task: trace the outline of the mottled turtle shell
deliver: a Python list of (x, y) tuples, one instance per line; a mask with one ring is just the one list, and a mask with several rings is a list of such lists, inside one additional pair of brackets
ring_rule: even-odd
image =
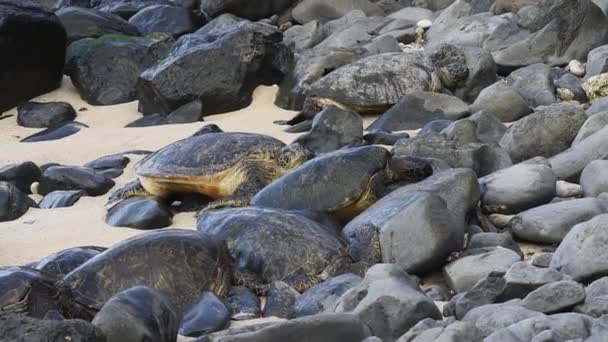
[(366, 146), (354, 148), (343, 149), (318, 157), (307, 162), (262, 189), (252, 200), (252, 205), (268, 208), (277, 208), (290, 210), (307, 209), (329, 212), (333, 212), (345, 208), (360, 199), (367, 189), (372, 177), (386, 167), (389, 157), (389, 153), (386, 149), (376, 146)]
[(203, 239), (199, 232), (188, 230), (170, 229), (142, 234), (121, 242), (92, 258), (67, 275), (64, 280), (73, 301), (87, 309), (98, 310), (116, 293), (138, 285), (143, 285), (160, 290), (172, 300), (180, 313), (195, 301), (203, 291), (211, 291), (221, 296), (229, 289), (231, 272), (229, 255), (224, 245)]
[(62, 279), (73, 270), (91, 258), (104, 251), (106, 248), (91, 246), (85, 247), (77, 247), (71, 248), (54, 253), (46, 257), (36, 264), (35, 268), (42, 271), (44, 273), (57, 279)]
[(140, 176), (153, 176), (168, 178), (172, 176), (204, 176), (217, 174), (234, 166), (246, 156), (259, 154), (270, 153), (280, 150), (286, 145), (279, 140), (266, 135), (249, 133), (215, 132), (189, 137), (171, 144), (148, 156), (136, 165), (136, 173)]
[(23, 313), (33, 317), (40, 318), (44, 317), (47, 311), (57, 309), (53, 298), (55, 292), (53, 288), (54, 284), (54, 279), (48, 277), (40, 271), (26, 267), (0, 267), (0, 311), (11, 311)]
[(244, 207), (246, 208), (233, 208), (204, 212), (198, 219), (197, 228), (203, 236), (213, 239), (225, 240), (236, 267), (259, 275), (267, 283), (277, 280), (284, 280), (287, 276), (298, 275), (306, 275), (315, 276), (321, 273), (335, 258), (347, 255), (347, 247), (340, 235), (332, 228), (323, 226), (309, 218), (284, 210)]

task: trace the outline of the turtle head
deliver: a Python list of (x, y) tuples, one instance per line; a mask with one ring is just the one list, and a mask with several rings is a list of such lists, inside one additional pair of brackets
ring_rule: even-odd
[(307, 149), (301, 145), (297, 143), (293, 143), (287, 146), (286, 146), (279, 151), (277, 157), (277, 162), (281, 168), (287, 171), (292, 169), (302, 164), (308, 160), (313, 158), (314, 154)]

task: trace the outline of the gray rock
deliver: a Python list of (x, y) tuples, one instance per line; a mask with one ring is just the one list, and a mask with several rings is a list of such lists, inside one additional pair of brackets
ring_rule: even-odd
[[(511, 326), (516, 323), (522, 321), (535, 317), (541, 317), (545, 316), (541, 313), (527, 309), (517, 303), (503, 303), (501, 304), (491, 304), (485, 305), (475, 308), (468, 312), (462, 320), (466, 322), (473, 323), (482, 333), (484, 337), (490, 335), (495, 331)], [(530, 340), (521, 340), (525, 342)]]
[(26, 143), (45, 141), (56, 140), (61, 139), (65, 137), (73, 135), (77, 133), (83, 128), (88, 127), (88, 126), (78, 122), (68, 122), (60, 126), (48, 128), (39, 132), (26, 137), (20, 140), (20, 142), (28, 142)]
[(76, 118), (76, 113), (73, 107), (69, 103), (61, 102), (50, 102), (46, 103), (28, 102), (19, 106), (18, 107), (18, 114), (17, 121), (20, 126), (35, 128), (44, 128), (60, 126), (61, 125)]
[(108, 192), (115, 184), (113, 180), (97, 173), (95, 170), (89, 168), (76, 166), (63, 166), (51, 166), (44, 171), (40, 180), (38, 191), (40, 194), (45, 195), (56, 190), (82, 190), (89, 196), (99, 196)]
[[(96, 39), (85, 39), (74, 42), (68, 48), (66, 59), (66, 73), (70, 78), (82, 98), (89, 103), (95, 105), (110, 105), (128, 102), (136, 99), (136, 85), (139, 76), (143, 71), (152, 66), (166, 56), (173, 42), (170, 37), (146, 38), (132, 37), (116, 35), (107, 35)], [(113, 65), (114, 67), (108, 70), (102, 66)]]
[(589, 116), (606, 111), (608, 111), (608, 98), (604, 97), (597, 99), (591, 103), (591, 105), (586, 111), (587, 115)]
[(513, 124), (507, 131), (500, 142), (500, 146), (504, 148), (509, 154), (515, 163), (535, 157), (539, 156), (550, 157), (567, 149), (575, 138), (580, 128), (587, 118), (581, 107), (570, 103), (562, 103), (538, 108), (533, 114), (529, 115)]
[(279, 14), (290, 7), (296, 1), (290, 0), (251, 1), (243, 0), (230, 1), (216, 0), (202, 0), (200, 3), (200, 11), (210, 17), (215, 17), (224, 13), (230, 13), (243, 18), (254, 20), (271, 17), (275, 14)]
[(118, 16), (107, 13), (94, 9), (90, 9), (79, 7), (66, 7), (57, 11), (56, 14), (67, 32), (68, 44), (84, 38), (95, 38), (109, 34), (135, 36), (139, 36), (139, 30)]
[(69, 207), (73, 205), (81, 198), (83, 194), (83, 190), (56, 190), (58, 191), (53, 191), (44, 196), (38, 205), (42, 209), (47, 209)]
[(130, 160), (128, 157), (123, 154), (114, 154), (112, 155), (104, 156), (96, 159), (85, 164), (83, 166), (93, 169), (97, 171), (101, 171), (111, 169), (123, 169), (129, 164)]
[(574, 226), (566, 236), (555, 252), (551, 262), (550, 267), (570, 276), (575, 280), (579, 281), (600, 276), (608, 272), (608, 261), (603, 257), (606, 249), (604, 242), (608, 237), (608, 233), (604, 228), (608, 221), (608, 214), (604, 214), (595, 217), (592, 219)]
[(24, 315), (10, 312), (6, 313), (0, 313), (0, 340), (6, 341), (23, 342), (63, 341), (84, 342), (106, 342), (107, 340), (102, 331), (90, 323), (83, 320), (44, 320), (28, 317)]
[(546, 253), (535, 254), (531, 260), (531, 264), (538, 267), (544, 268), (548, 268), (550, 265), (551, 260), (553, 256), (553, 253), (544, 252)]
[(583, 286), (576, 282), (569, 280), (564, 280), (546, 284), (528, 294), (522, 301), (522, 306), (529, 309), (547, 314), (550, 314), (564, 311), (582, 302), (585, 298), (585, 290)]
[(466, 103), (454, 96), (432, 92), (422, 91), (414, 91), (404, 96), (392, 107), (370, 125), (367, 129), (369, 131), (393, 131), (418, 129), (432, 121), (445, 119), (452, 120), (457, 120), (469, 114), (469, 107)]
[(409, 139), (398, 141), (395, 145), (393, 151), (395, 155), (411, 156), (440, 159), (446, 161), (451, 168), (472, 168), (480, 177), (508, 167), (512, 165), (511, 160), (507, 153), (497, 145), (493, 144), (472, 143), (468, 144), (458, 144), (448, 141), (445, 136), (435, 134), (433, 135), (419, 136)]
[(608, 147), (608, 127), (604, 127), (563, 152), (556, 155), (549, 159), (553, 170), (558, 179), (566, 180), (578, 177), (587, 165), (594, 160), (598, 159), (602, 159), (607, 156), (606, 151)]
[(574, 307), (573, 311), (591, 316), (595, 318), (599, 318), (604, 315), (608, 314), (608, 277), (603, 277), (588, 285), (585, 289), (585, 294), (586, 294), (584, 302)]
[(397, 19), (406, 20), (416, 23), (424, 19), (432, 21), (435, 16), (432, 10), (426, 8), (416, 7), (405, 7), (397, 11), (391, 13), (388, 17)]
[(99, 328), (106, 336), (109, 342), (121, 342), (148, 341), (169, 342), (176, 341), (178, 331), (180, 314), (168, 298), (158, 290), (143, 286), (136, 286), (118, 293), (111, 297), (101, 308), (94, 318), (92, 324)]
[(313, 120), (311, 130), (307, 133), (295, 139), (294, 143), (298, 143), (312, 152), (316, 154), (326, 153), (348, 146), (356, 146), (362, 144), (363, 132), (363, 121), (359, 114), (350, 110), (346, 110), (331, 106), (318, 113)]
[(108, 210), (105, 220), (107, 224), (116, 227), (126, 227), (140, 229), (154, 229), (167, 227), (172, 224), (172, 216), (169, 210), (162, 204), (154, 198), (144, 197), (132, 197), (120, 202)]
[(608, 45), (603, 45), (595, 48), (588, 53), (586, 67), (585, 80), (593, 76), (599, 75), (608, 71)]
[(467, 249), (471, 250), (479, 248), (491, 247), (495, 247), (500, 246), (511, 250), (517, 253), (523, 258), (524, 256), (519, 246), (515, 241), (512, 236), (511, 232), (497, 233), (485, 232), (481, 232), (470, 237), (468, 242)]
[(496, 303), (503, 292), (506, 285), (506, 282), (504, 278), (504, 272), (496, 272), (496, 271), (489, 274), (478, 282), (469, 290), (453, 297), (444, 308), (444, 316), (453, 316), (460, 321), (469, 311), (477, 307), (484, 305)]
[(22, 192), (26, 194), (31, 193), (30, 188), (32, 184), (40, 179), (42, 173), (39, 167), (34, 163), (30, 161), (26, 161), (18, 164), (10, 164), (0, 167), (0, 181), (8, 182), (14, 185)]
[(573, 226), (606, 212), (606, 209), (600, 200), (593, 198), (586, 199), (577, 199), (556, 203), (547, 204), (524, 211), (515, 216), (510, 222), (514, 235), (520, 239), (532, 242), (544, 244), (559, 244)]
[(289, 319), (295, 317), (295, 304), (300, 294), (284, 282), (280, 281), (275, 281), (270, 284), (270, 286), (263, 312), (264, 317), (272, 317), (270, 316)]
[(377, 131), (378, 132), (373, 132), (365, 134), (363, 138), (368, 144), (393, 145), (399, 140), (404, 139), (410, 138), (409, 134), (405, 132), (399, 133), (391, 133), (387, 132)]
[(253, 291), (245, 287), (239, 286), (232, 286), (227, 297), (227, 301), (230, 305), (233, 320), (244, 320), (256, 318), (261, 316), (260, 299)]
[(532, 112), (531, 109), (523, 97), (503, 81), (498, 81), (482, 90), (471, 106), (471, 111), (476, 112), (481, 111), (493, 114), (499, 119), (504, 122), (509, 122), (516, 121)]
[(570, 73), (566, 73), (555, 81), (555, 85), (556, 89), (560, 89), (558, 88), (570, 90), (574, 96), (573, 100), (575, 100), (582, 103), (587, 102), (587, 96), (582, 87), (582, 80), (578, 77)]
[(297, 298), (295, 304), (295, 317), (309, 316), (324, 312), (333, 310), (338, 300), (342, 295), (342, 294), (360, 283), (362, 279), (358, 276), (350, 273), (347, 273), (327, 280), (324, 282), (311, 288), (298, 297)]
[(425, 296), (423, 292), (417, 287), (413, 279), (396, 265), (378, 264), (369, 269), (364, 279), (360, 284), (346, 292), (340, 299), (335, 308), (335, 312), (351, 312), (356, 315), (369, 326), (373, 334), (383, 339), (395, 340), (422, 319), (426, 318), (441, 319), (441, 314), (431, 299)]
[(144, 36), (154, 33), (162, 33), (170, 35), (174, 37), (178, 37), (184, 34), (194, 32), (201, 23), (194, 15), (193, 12), (185, 8), (166, 5), (155, 5), (146, 7), (138, 12), (129, 19), (129, 23), (133, 25)]
[(541, 63), (538, 63), (516, 70), (507, 77), (506, 83), (521, 96), (523, 97), (531, 108), (539, 106), (547, 106), (557, 102), (555, 95), (555, 88), (551, 74), (551, 70), (549, 66)]
[[(351, 255), (355, 261), (363, 261), (370, 265), (379, 262), (396, 264), (409, 273), (429, 273), (442, 266), (449, 255), (462, 249), (464, 242), (465, 221), (461, 221), (447, 209), (446, 203), (438, 195), (426, 192), (404, 191), (400, 189), (391, 193), (377, 202), (360, 215), (355, 218), (344, 227), (342, 234), (349, 243)], [(380, 251), (371, 249), (379, 243)]]
[(425, 295), (426, 295), (434, 301), (437, 302), (444, 302), (448, 301), (452, 297), (450, 289), (445, 285), (441, 284), (437, 284), (439, 285), (430, 285), (424, 289)]
[(230, 322), (231, 313), (221, 299), (211, 292), (203, 292), (200, 299), (185, 312), (180, 324), (179, 333), (181, 335), (191, 337), (196, 337), (222, 330), (228, 327)]
[(416, 342), (451, 341), (482, 342), (483, 337), (480, 331), (473, 324), (466, 322), (461, 322), (457, 321), (445, 326), (439, 326), (425, 330), (421, 332), (414, 332), (410, 331), (397, 340), (397, 342)]
[(550, 166), (546, 166), (546, 159), (543, 163), (536, 164), (532, 163), (520, 163), (506, 169), (498, 171), (479, 179), (481, 191), (481, 206), (483, 210), (490, 213), (513, 214), (550, 202), (556, 193), (556, 177)]
[(510, 326), (498, 329), (486, 338), (483, 342), (508, 342), (531, 341), (547, 341), (547, 339), (534, 340), (539, 335), (544, 336), (549, 335), (549, 341), (575, 341), (578, 339), (586, 339), (590, 334), (591, 327), (593, 322), (591, 318), (584, 315), (573, 313), (563, 313), (549, 316), (542, 315), (522, 320)]
[(449, 286), (458, 293), (464, 292), (469, 290), (477, 283), (493, 271), (500, 271), (505, 272), (516, 262), (521, 260), (521, 257), (516, 253), (508, 249), (501, 247), (495, 247), (479, 254), (475, 254), (466, 256), (453, 261), (445, 266), (443, 270), (445, 278)]
[(568, 278), (556, 270), (549, 268), (543, 268), (532, 265), (527, 262), (517, 262), (512, 265), (505, 274), (505, 278), (506, 284), (503, 292), (500, 298), (503, 301), (518, 298), (524, 298), (531, 292), (547, 284), (563, 280)]
[(299, 23), (306, 23), (313, 20), (323, 21), (323, 22), (339, 18), (343, 16), (352, 10), (357, 9), (363, 11), (367, 16), (379, 15), (383, 13), (379, 6), (367, 0), (333, 0), (329, 1), (313, 0), (305, 0), (298, 4), (292, 11), (292, 15), (295, 21)]
[(608, 336), (608, 326), (607, 322), (608, 316), (600, 317), (593, 322), (591, 330), (591, 336), (583, 342), (601, 342), (605, 340)]
[(422, 136), (432, 135), (436, 133), (440, 133), (454, 122), (450, 120), (434, 120), (432, 121), (431, 121), (426, 124), (419, 130), (417, 135)]
[(11, 183), (0, 181), (0, 222), (11, 221), (17, 219), (22, 216), (28, 211), (30, 207), (36, 207), (36, 203), (14, 185)]
[(480, 142), (489, 143), (498, 143), (504, 135), (508, 129), (496, 116), (489, 112), (479, 111), (474, 114), (470, 117), (468, 119), (476, 124), (476, 135)]
[(461, 145), (480, 142), (477, 134), (477, 125), (473, 121), (466, 119), (462, 119), (454, 122), (440, 133), (442, 135), (451, 143)]
[(604, 192), (608, 192), (608, 179), (606, 173), (607, 168), (608, 170), (608, 161), (604, 160), (595, 160), (591, 162), (584, 168), (580, 178), (580, 185), (582, 186), (584, 193), (586, 197), (595, 197)]
[(118, 16), (126, 20), (127, 20), (134, 16), (135, 14), (149, 6), (164, 5), (171, 5), (175, 7), (184, 7), (170, 2), (172, 0), (91, 0), (91, 5), (93, 8), (106, 13), (110, 13)]
[(296, 52), (300, 52), (311, 48), (320, 42), (324, 38), (321, 30), (322, 24), (315, 20), (314, 20), (302, 25), (295, 25), (288, 29), (283, 34), (283, 43), (291, 48)]
[(608, 111), (604, 111), (606, 112), (601, 112), (594, 114), (588, 118), (585, 122), (581, 127), (577, 135), (572, 143), (573, 146), (579, 143), (583, 140), (604, 127), (608, 125)]
[[(217, 339), (212, 339), (207, 341), (220, 342), (281, 342), (285, 341), (300, 342), (312, 341), (320, 342), (347, 341), (360, 341), (367, 337), (371, 336), (370, 330), (363, 320), (356, 315), (343, 313), (328, 313), (311, 316), (308, 316), (265, 326), (251, 332), (246, 330), (242, 333), (236, 333), (226, 336), (221, 336)], [(199, 342), (207, 342), (203, 340)]]

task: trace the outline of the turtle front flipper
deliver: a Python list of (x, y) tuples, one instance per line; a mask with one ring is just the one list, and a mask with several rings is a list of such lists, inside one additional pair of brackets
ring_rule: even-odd
[(146, 190), (138, 179), (130, 182), (126, 184), (122, 187), (113, 192), (109, 198), (105, 206), (109, 206), (117, 202), (131, 197), (138, 196), (151, 196), (151, 194)]

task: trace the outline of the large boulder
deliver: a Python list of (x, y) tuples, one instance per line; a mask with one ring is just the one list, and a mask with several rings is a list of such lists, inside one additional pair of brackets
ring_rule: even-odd
[(119, 17), (114, 15), (96, 10), (79, 7), (66, 7), (57, 11), (57, 15), (66, 30), (69, 44), (77, 40), (85, 38), (96, 38), (108, 34), (114, 34), (134, 36), (139, 36), (139, 32), (136, 27)]
[(508, 342), (531, 341), (579, 341), (584, 340), (590, 335), (593, 322), (592, 318), (581, 314), (571, 313), (563, 313), (548, 316), (542, 315), (521, 320), (509, 326), (494, 330), (483, 342)]
[(581, 174), (580, 180), (580, 184), (586, 197), (595, 197), (601, 194), (601, 193), (608, 192), (608, 181), (607, 174), (606, 170), (608, 169), (608, 161), (604, 160), (594, 160), (586, 166), (583, 170)]
[(62, 80), (67, 36), (64, 28), (55, 14), (44, 9), (32, 1), (0, 0), (0, 51), (3, 51), (0, 61), (0, 113), (18, 105), (22, 102), (55, 89), (59, 87)]
[(63, 102), (50, 102), (46, 103), (28, 102), (19, 106), (18, 107), (18, 114), (17, 121), (20, 126), (35, 128), (44, 128), (60, 126), (61, 125), (76, 118), (76, 113), (73, 107), (69, 103)]
[(202, 24), (191, 11), (186, 8), (166, 5), (157, 5), (155, 6), (149, 6), (136, 13), (134, 16), (129, 19), (129, 23), (136, 27), (141, 34), (145, 36), (154, 33), (164, 33), (174, 37), (178, 37), (184, 34), (194, 32)]
[(369, 269), (362, 282), (342, 295), (335, 308), (335, 312), (351, 312), (356, 315), (369, 326), (373, 334), (385, 340), (395, 340), (421, 320), (427, 318), (440, 319), (441, 315), (434, 302), (421, 291), (412, 277), (406, 273), (396, 265), (386, 264), (378, 264)]
[(382, 15), (382, 10), (373, 1), (363, 0), (303, 0), (292, 10), (292, 15), (295, 20), (300, 23), (306, 23), (315, 20), (323, 21), (323, 22), (342, 17), (351, 11), (357, 9), (363, 11), (367, 16)]
[(66, 74), (71, 78), (74, 85), (84, 100), (93, 105), (111, 105), (133, 101), (136, 97), (136, 86), (140, 73), (166, 56), (173, 42), (171, 38), (164, 36), (152, 38), (145, 38), (116, 35), (107, 35), (96, 39), (83, 39), (71, 44), (68, 49), (66, 67)]
[(606, 158), (608, 155), (606, 152), (608, 149), (608, 126), (603, 128), (562, 152), (551, 157), (549, 161), (553, 170), (558, 178), (566, 180), (578, 177), (586, 166), (594, 160)]
[(531, 109), (523, 97), (519, 93), (514, 90), (505, 82), (501, 80), (483, 89), (479, 94), (475, 101), (471, 106), (471, 112), (483, 111), (494, 115), (504, 122), (509, 122), (516, 121), (530, 113)]
[(10, 164), (0, 167), (0, 181), (3, 181), (11, 183), (24, 193), (29, 195), (32, 183), (37, 182), (40, 178), (42, 173), (39, 167), (33, 162), (28, 161), (16, 164)]
[(16, 219), (24, 215), (28, 211), (30, 207), (36, 207), (35, 202), (22, 192), (14, 185), (11, 183), (0, 181), (0, 222), (11, 221)]
[(362, 281), (361, 277), (351, 273), (347, 273), (330, 279), (309, 289), (296, 299), (294, 311), (295, 317), (314, 315), (326, 311), (332, 311), (336, 303), (342, 295), (344, 293), (353, 287), (357, 285)]
[(156, 113), (167, 115), (179, 107), (196, 99), (202, 99), (205, 114), (225, 112), (245, 107), (251, 102), (253, 89), (261, 83), (274, 83), (282, 72), (276, 66), (276, 60), (283, 50), (281, 43), (282, 35), (276, 28), (269, 25), (241, 20), (229, 15), (222, 15), (193, 34), (182, 36), (176, 43), (167, 57), (141, 74), (137, 86), (140, 111), (147, 115)]

